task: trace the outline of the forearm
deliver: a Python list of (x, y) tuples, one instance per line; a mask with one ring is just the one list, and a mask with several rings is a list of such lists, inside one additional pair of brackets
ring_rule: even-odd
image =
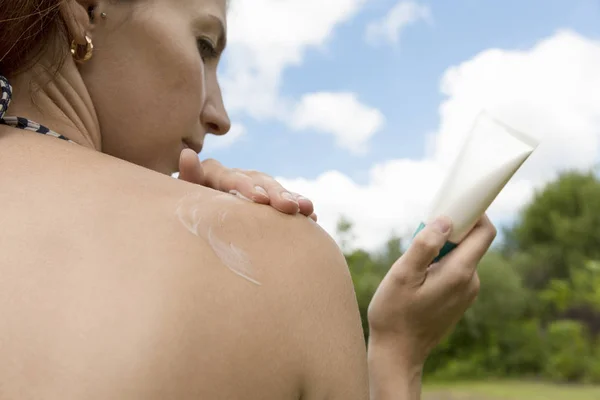
[(407, 363), (400, 357), (395, 356), (388, 347), (378, 345), (373, 343), (369, 343), (368, 357), (369, 373), (370, 395), (370, 400), (420, 400), (423, 365), (412, 365)]

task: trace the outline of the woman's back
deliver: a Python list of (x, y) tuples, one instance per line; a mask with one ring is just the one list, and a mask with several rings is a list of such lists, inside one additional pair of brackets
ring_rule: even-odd
[[(0, 246), (0, 399), (58, 398), (119, 398), (294, 399), (320, 397), (327, 393), (335, 398), (366, 398), (366, 369), (361, 332), (352, 289), (344, 263), (331, 240), (306, 218), (282, 216), (275, 211), (167, 177), (84, 148), (52, 138), (0, 129), (0, 192), (2, 235)], [(347, 375), (363, 377), (343, 386), (339, 384)]]

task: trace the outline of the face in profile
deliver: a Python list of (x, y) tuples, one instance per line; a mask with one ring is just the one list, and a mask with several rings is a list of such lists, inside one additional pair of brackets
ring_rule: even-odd
[(123, 2), (101, 1), (96, 13), (105, 12), (107, 19), (94, 18), (91, 34), (94, 44), (94, 58), (81, 66), (81, 73), (92, 100), (101, 130), (103, 152), (169, 175), (177, 170), (180, 152), (187, 146), (199, 152), (207, 133), (226, 134), (230, 127), (230, 122), (225, 111), (216, 73), (226, 36), (226, 0), (154, 0), (141, 2)]

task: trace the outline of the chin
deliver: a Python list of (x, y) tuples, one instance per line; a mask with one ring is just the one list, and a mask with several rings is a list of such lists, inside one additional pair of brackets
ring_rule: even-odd
[(179, 172), (179, 165), (181, 150), (174, 152), (173, 156), (169, 158), (165, 157), (159, 165), (156, 165), (151, 169), (162, 174), (171, 176), (174, 174)]

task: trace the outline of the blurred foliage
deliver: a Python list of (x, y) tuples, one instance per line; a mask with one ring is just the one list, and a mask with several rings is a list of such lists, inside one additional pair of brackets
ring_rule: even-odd
[[(434, 350), (426, 365), (426, 378), (438, 380), (477, 379), (527, 377), (562, 382), (586, 382), (600, 383), (600, 180), (593, 172), (585, 173), (569, 171), (564, 173), (535, 193), (531, 202), (522, 209), (513, 225), (503, 231), (503, 241), (486, 255), (479, 265), (481, 291), (476, 303), (468, 310), (453, 332)], [(392, 237), (379, 251), (371, 253), (353, 247), (353, 226), (350, 219), (342, 218), (338, 225), (338, 235), (348, 263), (356, 291), (366, 340), (369, 333), (366, 317), (368, 306), (378, 285), (394, 262), (402, 255), (403, 244), (399, 237)]]

